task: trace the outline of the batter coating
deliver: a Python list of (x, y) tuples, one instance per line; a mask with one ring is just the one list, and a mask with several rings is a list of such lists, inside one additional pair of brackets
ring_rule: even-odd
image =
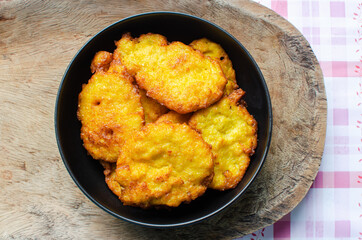
[(218, 62), (210, 58), (205, 56), (191, 47), (180, 42), (173, 42), (169, 44), (164, 36), (149, 33), (142, 35), (138, 38), (133, 39), (130, 34), (124, 34), (122, 38), (116, 43), (117, 47), (114, 53), (114, 59), (120, 59), (132, 76), (134, 76), (140, 88), (145, 89), (148, 96), (156, 100), (170, 109), (182, 114), (192, 112), (200, 109), (205, 108), (219, 100), (222, 96), (227, 81)]
[(187, 123), (190, 118), (192, 114), (180, 114), (176, 112), (172, 111), (169, 112), (159, 117), (156, 122), (158, 123), (161, 122), (165, 122), (178, 123), (182, 124), (183, 123)]
[(96, 53), (91, 63), (90, 69), (91, 67), (91, 72), (94, 73), (101, 70), (103, 71), (107, 71), (111, 62), (112, 62), (113, 58), (113, 54), (106, 51), (100, 51)]
[(216, 157), (214, 171), (215, 174), (212, 182), (209, 187), (218, 190), (224, 190), (236, 187), (244, 175), (247, 168), (250, 162), (250, 157), (253, 153), (257, 145), (257, 124), (254, 118), (248, 112), (244, 105), (238, 105), (239, 100), (244, 94), (244, 90), (238, 89), (212, 106), (194, 113), (189, 122), (189, 125), (200, 132), (204, 140), (212, 146), (212, 151)]
[(121, 153), (117, 161), (117, 181), (122, 189), (120, 196), (120, 200), (126, 205), (139, 206), (143, 208), (147, 208), (153, 206), (162, 206), (177, 207), (183, 202), (189, 202), (195, 199), (204, 193), (212, 179), (213, 175), (213, 155), (211, 151), (211, 147), (206, 143), (198, 133), (185, 124), (161, 123), (151, 123), (146, 126), (132, 138), (126, 141), (121, 150)]
[(219, 62), (224, 74), (228, 81), (225, 88), (224, 93), (224, 95), (228, 95), (236, 89), (238, 88), (237, 81), (236, 83), (235, 71), (233, 68), (232, 63), (229, 57), (225, 51), (220, 45), (205, 38), (201, 38), (203, 39), (194, 40), (190, 45), (190, 46), (204, 54), (204, 55), (212, 58)]
[(139, 89), (139, 92), (141, 96), (141, 103), (143, 107), (144, 111), (145, 118), (145, 122), (146, 124), (154, 122), (161, 116), (169, 111), (166, 107), (158, 103), (158, 102), (151, 98), (147, 96), (145, 90), (141, 89)]
[(84, 143), (84, 146), (91, 156), (95, 159), (112, 162), (116, 162), (118, 157), (120, 148), (123, 144), (125, 140), (131, 137), (135, 131), (140, 130), (144, 124), (144, 116), (139, 95), (136, 88), (132, 85), (131, 81), (128, 77), (121, 74), (111, 73), (105, 73), (101, 71), (97, 71), (91, 78), (88, 83), (83, 85), (82, 91), (79, 95), (78, 110), (78, 117), (82, 124), (81, 131), (81, 137)]
[[(126, 69), (119, 60), (113, 60), (113, 56), (111, 53), (104, 51), (99, 51), (95, 56), (92, 62), (91, 69), (93, 73), (97, 71), (107, 71), (112, 73), (116, 73), (126, 75), (128, 74)], [(155, 122), (160, 116), (168, 112), (168, 109), (153, 99), (148, 97), (144, 89), (139, 89), (139, 93), (141, 97), (141, 103), (144, 111), (145, 123)], [(133, 82), (134, 79), (131, 77), (127, 78)]]

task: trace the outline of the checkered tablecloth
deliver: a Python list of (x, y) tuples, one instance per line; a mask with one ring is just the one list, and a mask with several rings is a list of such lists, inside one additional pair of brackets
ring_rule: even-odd
[(356, 239), (362, 240), (362, 0), (258, 0), (259, 3), (273, 10), (288, 20), (304, 35), (311, 45), (323, 71), (328, 104), (327, 132), (322, 163), (315, 181), (304, 200), (289, 214), (275, 224), (239, 239)]

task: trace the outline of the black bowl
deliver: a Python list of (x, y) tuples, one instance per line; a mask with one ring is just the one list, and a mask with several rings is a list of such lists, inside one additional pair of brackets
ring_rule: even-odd
[[(272, 125), (272, 112), (271, 103), (267, 87), (261, 72), (254, 60), (245, 48), (232, 36), (224, 30), (214, 24), (200, 18), (185, 14), (169, 12), (154, 12), (137, 15), (124, 19), (109, 26), (96, 35), (83, 46), (71, 62), (66, 71), (60, 85), (55, 108), (55, 130), (60, 154), (69, 173), (77, 185), (88, 198), (105, 211), (121, 219), (145, 226), (163, 228), (181, 226), (197, 222), (216, 214), (227, 207), (243, 194), (260, 170), (266, 157), (271, 139)], [(109, 190), (104, 180), (103, 170), (100, 164), (89, 156), (83, 146), (80, 137), (80, 131), (81, 125), (77, 118), (78, 95), (82, 89), (82, 84), (87, 83), (91, 76), (90, 67), (91, 60), (97, 51), (104, 50), (112, 52), (115, 48), (114, 41), (120, 39), (122, 34), (130, 31), (133, 36), (151, 32), (162, 34), (170, 41), (181, 41), (187, 44), (198, 38), (205, 37), (221, 45), (226, 51), (232, 61), (236, 74), (238, 84), (246, 93), (245, 101), (247, 102), (249, 112), (254, 116), (258, 123), (258, 146), (244, 177), (235, 189), (222, 192), (208, 189), (205, 194), (189, 204), (184, 204), (172, 210), (148, 210), (127, 206), (123, 206), (119, 199)]]

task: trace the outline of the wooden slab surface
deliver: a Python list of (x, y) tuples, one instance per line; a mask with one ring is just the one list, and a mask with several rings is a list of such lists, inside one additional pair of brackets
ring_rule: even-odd
[[(226, 2), (214, 0), (194, 0), (172, 1), (163, 0), (143, 1), (93, 1), (89, 0), (79, 1), (1, 0), (0, 5), (0, 239), (7, 239), (120, 239), (183, 239), (187, 238), (232, 239), (272, 224), (293, 209), (303, 198), (311, 186), (320, 165), (326, 130), (326, 98), (321, 69), (307, 41), (292, 25), (272, 11), (258, 4), (244, 0)], [(125, 17), (139, 13), (160, 10), (181, 12), (195, 15), (216, 23), (234, 35), (253, 54), (265, 77), (272, 97), (274, 124), (271, 148), (263, 169), (242, 200), (222, 213), (202, 223), (183, 228), (161, 230), (145, 228), (124, 222), (104, 212), (84, 196), (72, 181), (63, 164), (56, 145), (53, 118), (56, 94), (63, 74), (70, 61), (82, 45), (104, 27)]]

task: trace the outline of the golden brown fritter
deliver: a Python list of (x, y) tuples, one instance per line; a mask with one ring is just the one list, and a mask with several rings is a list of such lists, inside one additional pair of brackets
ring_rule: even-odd
[(146, 124), (154, 122), (161, 116), (169, 111), (166, 107), (160, 104), (155, 100), (151, 98), (150, 98), (146, 95), (146, 91), (142, 89), (139, 89), (139, 91), (141, 98), (141, 102), (144, 112), (145, 118), (145, 122)]
[(190, 45), (190, 46), (204, 54), (204, 55), (212, 58), (219, 62), (224, 74), (228, 81), (225, 88), (224, 93), (224, 95), (228, 95), (236, 89), (238, 88), (238, 86), (236, 82), (235, 71), (233, 68), (232, 63), (229, 57), (225, 51), (220, 45), (205, 38), (201, 38), (203, 39), (194, 40)]
[(109, 73), (105, 73), (101, 71), (97, 71), (91, 78), (88, 83), (83, 85), (82, 91), (79, 95), (78, 112), (78, 117), (82, 124), (81, 133), (81, 137), (84, 143), (84, 146), (93, 158), (112, 162), (116, 162), (118, 157), (120, 148), (126, 139), (133, 135), (136, 130), (140, 130), (144, 124), (144, 117), (139, 95), (136, 88), (132, 84), (130, 79), (121, 74)]
[[(139, 89), (139, 93), (141, 96), (141, 103), (143, 108), (145, 119), (145, 123), (155, 122), (161, 115), (167, 113), (168, 109), (160, 104), (155, 100), (146, 96), (146, 91), (142, 89)], [(107, 69), (108, 72), (110, 72), (127, 75), (128, 74), (126, 69), (119, 60), (114, 60), (110, 62), (107, 66), (103, 66), (101, 63), (100, 57), (98, 55), (104, 56), (108, 54), (111, 54), (112, 60), (113, 58), (111, 53), (110, 53), (102, 51), (103, 52), (98, 52), (94, 58), (92, 64), (91, 69), (95, 71), (100, 70)], [(129, 79), (133, 81), (133, 78), (127, 78)]]
[(161, 35), (148, 33), (134, 39), (129, 34), (125, 34), (116, 44), (117, 48), (114, 53), (114, 59), (120, 59), (132, 76), (134, 76), (139, 86), (147, 91), (147, 95), (170, 109), (182, 114), (192, 112), (209, 106), (221, 98), (227, 81), (218, 62), (205, 56), (191, 47), (180, 42), (173, 42), (168, 44), (167, 39)]
[(213, 155), (211, 151), (211, 147), (206, 143), (198, 133), (185, 124), (161, 123), (151, 123), (146, 126), (132, 138), (126, 141), (121, 150), (120, 156), (117, 161), (116, 175), (117, 181), (121, 187), (120, 200), (126, 205), (139, 206), (145, 208), (153, 206), (162, 206), (177, 207), (183, 202), (189, 202), (195, 199), (204, 193), (212, 179), (213, 173)]
[(178, 123), (182, 124), (183, 123), (187, 123), (190, 118), (192, 114), (191, 113), (187, 114), (180, 114), (176, 112), (172, 111), (169, 111), (169, 112), (161, 116), (157, 119), (156, 123), (163, 122)]
[(127, 77), (124, 78), (127, 79), (131, 82), (133, 83), (134, 81), (133, 77), (131, 77), (127, 71), (127, 70), (124, 65), (119, 61), (121, 60), (113, 60), (110, 64), (107, 72), (110, 73), (120, 74)]
[[(151, 98), (146, 95), (146, 91), (142, 89), (138, 89), (141, 97), (141, 102), (144, 112), (145, 124), (149, 123), (154, 122), (162, 115), (168, 112), (169, 110), (164, 106), (160, 104), (155, 100)], [(110, 65), (108, 72), (113, 72), (117, 73), (128, 74), (128, 73), (125, 68), (121, 63), (119, 60), (113, 60), (111, 64)], [(132, 79), (133, 80), (134, 79), (130, 77), (130, 79)]]
[(109, 66), (113, 59), (113, 54), (106, 51), (100, 51), (96, 53), (91, 63), (90, 69), (91, 67), (91, 72), (94, 73), (97, 71), (104, 71), (106, 72), (108, 70)]
[(209, 187), (218, 190), (224, 190), (236, 187), (242, 178), (250, 162), (249, 156), (253, 154), (257, 144), (257, 124), (254, 118), (248, 112), (245, 106), (237, 104), (244, 93), (243, 90), (239, 89), (212, 106), (194, 113), (189, 122), (189, 125), (200, 132), (207, 143), (211, 144), (213, 153), (216, 157), (214, 170), (215, 174), (212, 182)]

